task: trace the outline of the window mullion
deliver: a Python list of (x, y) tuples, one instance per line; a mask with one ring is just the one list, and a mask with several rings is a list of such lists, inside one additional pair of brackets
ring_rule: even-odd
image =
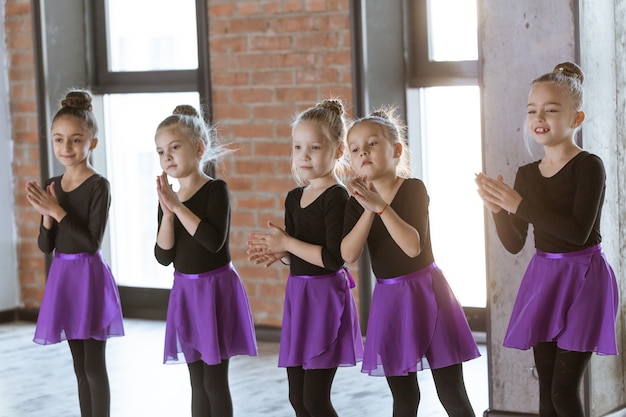
[(94, 84), (92, 88), (94, 92), (99, 94), (114, 93), (138, 93), (161, 92), (177, 92), (198, 91), (198, 70), (179, 70), (177, 71), (156, 71), (134, 72), (101, 72), (98, 83)]

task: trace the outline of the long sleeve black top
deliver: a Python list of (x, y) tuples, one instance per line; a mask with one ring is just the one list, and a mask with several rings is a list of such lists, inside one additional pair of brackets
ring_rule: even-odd
[(292, 254), (290, 256), (290, 273), (294, 275), (323, 275), (333, 273), (343, 267), (344, 262), (342, 258), (340, 249), (345, 205), (348, 198), (348, 194), (345, 188), (339, 184), (328, 188), (310, 204), (305, 207), (301, 207), (301, 199), (304, 188), (300, 187), (292, 190), (288, 194), (285, 201), (285, 231), (291, 236), (299, 240), (309, 243), (322, 246), (322, 259), (324, 268), (312, 264)]
[[(373, 272), (378, 279), (387, 279), (409, 274), (421, 269), (434, 262), (431, 244), (429, 224), (429, 214), (428, 210), (429, 198), (424, 184), (421, 180), (412, 178), (404, 180), (390, 204), (394, 211), (406, 222), (415, 228), (420, 236), (420, 245), (421, 251), (418, 256), (411, 258), (398, 246), (389, 233), (380, 217), (376, 216), (371, 227), (367, 240), (367, 246), (369, 251)], [(364, 211), (362, 207), (355, 198), (351, 197), (346, 206), (344, 222), (344, 237), (352, 230)]]
[[(230, 210), (229, 195), (227, 185), (223, 180), (216, 179), (206, 182), (192, 197), (182, 203), (200, 218), (200, 222), (193, 236), (189, 234), (178, 219), (174, 218), (174, 246), (167, 251), (155, 244), (155, 256), (158, 262), (164, 265), (168, 265), (173, 262), (176, 270), (182, 273), (191, 274), (198, 274), (213, 270), (228, 264), (231, 260), (229, 248)], [(159, 205), (158, 214), (159, 229), (162, 221), (163, 213)]]
[(40, 226), (40, 233), (38, 239), (38, 246), (44, 253), (50, 253), (54, 250), (60, 253), (96, 253), (100, 248), (108, 218), (108, 212), (110, 205), (110, 188), (108, 180), (98, 174), (94, 174), (72, 191), (66, 192), (61, 188), (61, 176), (51, 178), (45, 183), (45, 187), (54, 181), (54, 188), (58, 202), (67, 214), (60, 222), (53, 221), (53, 225), (49, 230), (44, 228), (42, 222)]
[(551, 177), (543, 177), (539, 169), (539, 160), (521, 167), (516, 174), (514, 189), (521, 195), (522, 200), (515, 214), (510, 214), (503, 210), (493, 215), (498, 235), (506, 249), (513, 254), (519, 252), (525, 244), (529, 224), (533, 225), (535, 248), (544, 252), (563, 253), (581, 250), (595, 245), (601, 242), (600, 226), (601, 214), (605, 193), (605, 171), (601, 159), (595, 155), (583, 151), (570, 160), (561, 170)]

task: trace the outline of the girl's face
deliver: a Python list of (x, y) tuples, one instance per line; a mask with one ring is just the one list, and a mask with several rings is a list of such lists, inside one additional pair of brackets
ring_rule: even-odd
[(51, 131), (53, 143), (53, 148), (54, 154), (58, 161), (65, 167), (69, 167), (87, 164), (90, 153), (96, 146), (98, 140), (94, 136), (93, 131), (85, 126), (84, 121), (77, 117), (69, 115), (58, 117), (53, 123)]
[(537, 143), (546, 146), (555, 146), (573, 140), (573, 135), (584, 119), (584, 113), (576, 110), (566, 92), (562, 87), (555, 83), (549, 82), (541, 82), (533, 85), (529, 93), (527, 112), (527, 127), (531, 135)]
[(386, 138), (384, 129), (380, 124), (370, 121), (366, 121), (353, 126), (348, 133), (347, 139), (352, 168), (361, 177), (367, 177), (368, 180), (373, 180), (382, 176), (391, 174), (395, 175), (398, 159), (402, 151), (402, 144), (393, 144)]
[(163, 128), (158, 130), (155, 137), (156, 149), (160, 159), (161, 168), (171, 177), (176, 178), (180, 178), (185, 177), (200, 169), (199, 164), (204, 148), (199, 144), (195, 143), (179, 131), (175, 126)]
[(323, 134), (322, 130), (317, 124), (305, 121), (301, 121), (294, 126), (292, 133), (292, 162), (301, 179), (308, 181), (332, 175), (335, 164), (341, 153), (341, 149)]

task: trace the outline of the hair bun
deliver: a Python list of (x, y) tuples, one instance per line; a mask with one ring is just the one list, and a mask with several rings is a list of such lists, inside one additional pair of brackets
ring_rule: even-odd
[(90, 93), (84, 90), (72, 90), (66, 94), (66, 96), (61, 102), (61, 107), (67, 107), (74, 108), (79, 110), (88, 111), (92, 111), (92, 97)]
[(181, 115), (186, 116), (199, 117), (199, 113), (198, 112), (194, 107), (190, 105), (185, 104), (183, 105), (177, 105), (172, 114), (175, 115)]
[(319, 102), (318, 107), (324, 108), (330, 110), (334, 112), (338, 115), (340, 116), (344, 114), (344, 107), (342, 102), (338, 99), (325, 99), (320, 104)]
[(553, 70), (553, 73), (561, 74), (567, 77), (573, 78), (582, 84), (584, 80), (584, 75), (582, 70), (577, 64), (570, 62), (564, 62), (564, 63), (557, 64)]
[(372, 112), (371, 112), (369, 116), (372, 117), (376, 117), (381, 118), (386, 120), (390, 120), (390, 117), (387, 111), (383, 109), (379, 109)]

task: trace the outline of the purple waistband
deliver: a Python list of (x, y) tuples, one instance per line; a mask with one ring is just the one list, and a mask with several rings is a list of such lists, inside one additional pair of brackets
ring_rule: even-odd
[(537, 250), (535, 255), (551, 259), (560, 259), (571, 258), (588, 255), (596, 253), (602, 253), (602, 248), (601, 244), (597, 244), (597, 245), (577, 251), (572, 252), (560, 253), (555, 253), (545, 252)]
[(230, 262), (223, 266), (207, 272), (196, 274), (188, 274), (177, 271), (174, 272), (175, 277), (193, 280), (196, 279), (202, 279), (206, 278), (225, 272), (229, 270), (234, 269), (232, 262)]
[(350, 288), (354, 288), (355, 284), (354, 280), (348, 268), (344, 267), (336, 272), (330, 274), (320, 275), (290, 275), (290, 277), (305, 279), (321, 279), (339, 277), (343, 275), (348, 281)]
[(379, 284), (395, 284), (403, 282), (410, 280), (417, 279), (421, 277), (432, 270), (437, 268), (435, 261), (429, 265), (419, 270), (406, 275), (391, 278), (383, 279), (377, 278), (376, 283)]
[(63, 260), (70, 260), (83, 259), (96, 256), (100, 256), (100, 251), (93, 253), (86, 252), (76, 253), (65, 253), (55, 252), (55, 258), (57, 258)]

